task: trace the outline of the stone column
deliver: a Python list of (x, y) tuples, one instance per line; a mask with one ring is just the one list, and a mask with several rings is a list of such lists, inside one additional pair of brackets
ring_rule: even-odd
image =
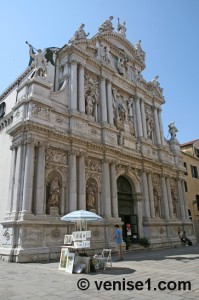
[(167, 190), (168, 200), (169, 211), (171, 219), (175, 218), (174, 217), (173, 210), (173, 206), (171, 193), (170, 180), (167, 176), (166, 181), (166, 186)]
[(161, 176), (161, 184), (162, 190), (163, 206), (163, 210), (164, 210), (163, 212), (164, 218), (168, 220), (169, 218), (170, 220), (169, 210), (168, 201), (168, 197), (167, 193), (166, 184), (165, 177), (163, 176)]
[(81, 63), (79, 66), (78, 79), (79, 79), (78, 81), (79, 85), (78, 89), (79, 95), (79, 112), (81, 113), (85, 113), (85, 100), (84, 83), (84, 67)]
[(72, 153), (69, 154), (69, 208), (70, 212), (77, 210), (77, 183), (76, 166), (76, 154), (72, 152)]
[(31, 213), (32, 211), (33, 190), (33, 185), (34, 165), (34, 144), (30, 142), (31, 143), (27, 143), (26, 147), (25, 166), (24, 179), (23, 194), (22, 211), (26, 213)]
[(183, 204), (184, 201), (182, 191), (182, 187), (180, 179), (178, 179), (177, 184), (178, 188), (179, 204), (181, 218), (184, 219), (186, 218), (184, 206), (184, 202)]
[(142, 122), (143, 134), (144, 138), (147, 138), (147, 134), (146, 121), (145, 106), (144, 101), (145, 100), (141, 99), (141, 110)]
[(157, 109), (158, 108), (154, 107), (154, 114), (155, 128), (157, 143), (159, 146), (161, 143), (160, 132), (160, 128), (158, 118)]
[(12, 152), (12, 157), (10, 170), (9, 187), (8, 195), (7, 210), (7, 214), (9, 214), (11, 212), (12, 208), (13, 197), (14, 181), (15, 173), (16, 157), (16, 149), (13, 145), (11, 148)]
[(36, 167), (36, 175), (35, 182), (36, 180), (35, 203), (35, 213), (38, 214), (44, 214), (44, 210), (45, 204), (44, 206), (45, 197), (44, 199), (45, 189), (45, 147), (42, 143), (38, 148), (38, 153)]
[(15, 170), (14, 183), (13, 198), (12, 207), (12, 211), (14, 212), (18, 212), (19, 210), (19, 201), (21, 185), (22, 177), (21, 179), (22, 167), (22, 147), (24, 147), (20, 144), (19, 144), (17, 149), (16, 160)]
[(162, 120), (161, 111), (162, 111), (159, 107), (158, 112), (158, 118), (160, 126), (160, 133), (162, 145), (164, 145), (165, 140), (164, 139), (164, 134)]
[(101, 119), (102, 123), (107, 123), (107, 106), (106, 97), (106, 93), (105, 78), (103, 77), (101, 77), (100, 82), (100, 92), (101, 108)]
[(108, 121), (110, 125), (113, 125), (113, 112), (112, 97), (112, 86), (110, 81), (108, 79), (107, 82), (107, 98), (108, 114)]
[(153, 187), (151, 173), (149, 173), (147, 174), (148, 184), (149, 193), (150, 207), (151, 217), (154, 218), (155, 218), (155, 213), (154, 200), (153, 191)]
[(79, 189), (78, 187), (79, 194), (78, 205), (78, 209), (86, 210), (86, 186), (85, 169), (85, 156), (82, 154), (80, 154), (79, 159), (78, 178), (78, 183)]
[(103, 164), (103, 171), (102, 175), (103, 185), (102, 184), (103, 188), (102, 198), (103, 204), (103, 214), (105, 218), (111, 217), (111, 201), (110, 184), (110, 173), (109, 164), (106, 160)]
[(71, 110), (73, 111), (77, 111), (77, 62), (75, 61), (71, 61)]
[(111, 191), (112, 207), (112, 216), (116, 218), (118, 218), (118, 207), (117, 190), (117, 181), (116, 174), (115, 163), (111, 163), (110, 169), (111, 175)]
[(137, 124), (137, 128), (138, 132), (137, 131), (138, 137), (142, 137), (143, 135), (142, 123), (141, 116), (140, 106), (140, 102), (138, 97), (136, 97), (135, 100), (136, 117)]
[(149, 196), (148, 185), (147, 180), (147, 176), (145, 170), (142, 174), (142, 178), (143, 194), (144, 208), (145, 212), (144, 213), (144, 217), (149, 218), (150, 218), (150, 211)]
[(137, 194), (136, 199), (137, 197), (137, 207), (138, 223), (138, 227), (139, 239), (141, 236), (142, 238), (144, 234), (143, 231), (143, 215), (142, 204), (142, 200), (143, 200), (140, 194)]
[(181, 182), (182, 192), (184, 202), (184, 206), (185, 214), (186, 219), (189, 219), (188, 209), (186, 195), (184, 184), (184, 183), (183, 179)]

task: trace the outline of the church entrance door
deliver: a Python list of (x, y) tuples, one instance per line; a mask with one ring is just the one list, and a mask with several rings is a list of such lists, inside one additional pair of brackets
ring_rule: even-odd
[(125, 241), (126, 237), (129, 237), (132, 243), (136, 243), (138, 240), (138, 220), (136, 211), (135, 202), (134, 196), (135, 192), (129, 182), (124, 176), (120, 176), (117, 181), (118, 199), (118, 211), (119, 215), (124, 223), (123, 228), (123, 238)]

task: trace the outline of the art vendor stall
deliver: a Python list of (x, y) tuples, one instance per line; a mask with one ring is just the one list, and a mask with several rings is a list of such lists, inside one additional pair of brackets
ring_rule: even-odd
[[(88, 273), (90, 272), (90, 262), (91, 258), (89, 257), (79, 255), (79, 251), (84, 250), (91, 247), (90, 246), (91, 231), (87, 230), (87, 222), (93, 222), (98, 221), (103, 219), (95, 213), (83, 210), (78, 210), (80, 211), (75, 211), (68, 214), (62, 217), (61, 220), (68, 222), (75, 222), (76, 230), (69, 235), (65, 235), (64, 240), (64, 246), (62, 246), (61, 253), (60, 257), (59, 270), (65, 270), (65, 272), (74, 273), (79, 273), (83, 272)], [(98, 261), (97, 258), (93, 260), (97, 265)], [(102, 257), (101, 261), (104, 259)]]

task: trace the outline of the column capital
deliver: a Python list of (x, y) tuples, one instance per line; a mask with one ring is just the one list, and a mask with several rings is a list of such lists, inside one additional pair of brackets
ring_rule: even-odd
[(79, 62), (75, 59), (73, 58), (72, 57), (69, 61), (71, 65), (77, 65), (78, 63)]

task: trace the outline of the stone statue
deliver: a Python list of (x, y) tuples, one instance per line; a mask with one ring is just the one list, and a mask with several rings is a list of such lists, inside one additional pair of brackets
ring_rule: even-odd
[(144, 52), (143, 51), (141, 47), (141, 40), (140, 40), (135, 44), (135, 48), (140, 52)]
[(100, 33), (108, 31), (113, 31), (114, 29), (112, 25), (113, 16), (110, 16), (109, 19), (105, 20), (105, 22), (100, 26), (98, 30)]
[(89, 34), (89, 33), (86, 34), (83, 28), (85, 27), (85, 24), (82, 23), (71, 39), (70, 39), (68, 43), (71, 43), (78, 40), (82, 40), (86, 39)]
[(30, 57), (32, 60), (31, 59), (29, 64), (31, 64), (33, 62), (35, 66), (35, 71), (34, 76), (39, 77), (46, 77), (47, 75), (47, 70), (46, 65), (47, 63), (46, 58), (44, 52), (40, 49), (37, 50), (37, 53), (34, 52), (32, 45), (31, 45), (27, 43), (29, 45), (29, 49)]
[(176, 132), (178, 132), (177, 128), (175, 127), (174, 122), (172, 122), (168, 125), (169, 129), (169, 134), (170, 132), (171, 136), (170, 140), (175, 140), (176, 138)]
[(59, 186), (58, 177), (56, 177), (52, 180), (50, 188), (49, 206), (49, 207), (53, 206), (54, 207), (58, 207), (59, 205), (60, 188)]
[(151, 83), (155, 86), (159, 87), (160, 85), (158, 81), (159, 77), (160, 76), (156, 76), (152, 79)]
[(86, 105), (85, 110), (87, 115), (93, 115), (94, 102), (95, 102), (92, 96), (91, 95), (87, 95), (89, 96), (86, 96)]
[(100, 45), (99, 43), (98, 52), (99, 54), (98, 55), (99, 59), (103, 62), (107, 64), (111, 64), (111, 56), (109, 47), (105, 45), (102, 42)]
[(120, 23), (119, 18), (118, 19), (118, 24), (117, 29), (118, 33), (124, 36), (125, 38), (126, 36), (126, 23), (124, 20), (123, 23)]
[(152, 133), (154, 126), (154, 122), (152, 118), (151, 117), (147, 117), (146, 121), (147, 133), (147, 137), (150, 139), (152, 139)]
[(155, 215), (156, 217), (160, 217), (160, 211), (159, 200), (159, 196), (157, 191), (155, 189), (154, 191), (154, 201)]
[(128, 61), (127, 57), (122, 57), (124, 58), (118, 58), (117, 65), (118, 70), (119, 74), (125, 77), (126, 77), (127, 67), (127, 61)]
[(90, 190), (89, 192), (88, 190), (86, 202), (87, 209), (91, 210), (89, 209), (94, 209), (95, 207), (95, 194), (94, 192)]

